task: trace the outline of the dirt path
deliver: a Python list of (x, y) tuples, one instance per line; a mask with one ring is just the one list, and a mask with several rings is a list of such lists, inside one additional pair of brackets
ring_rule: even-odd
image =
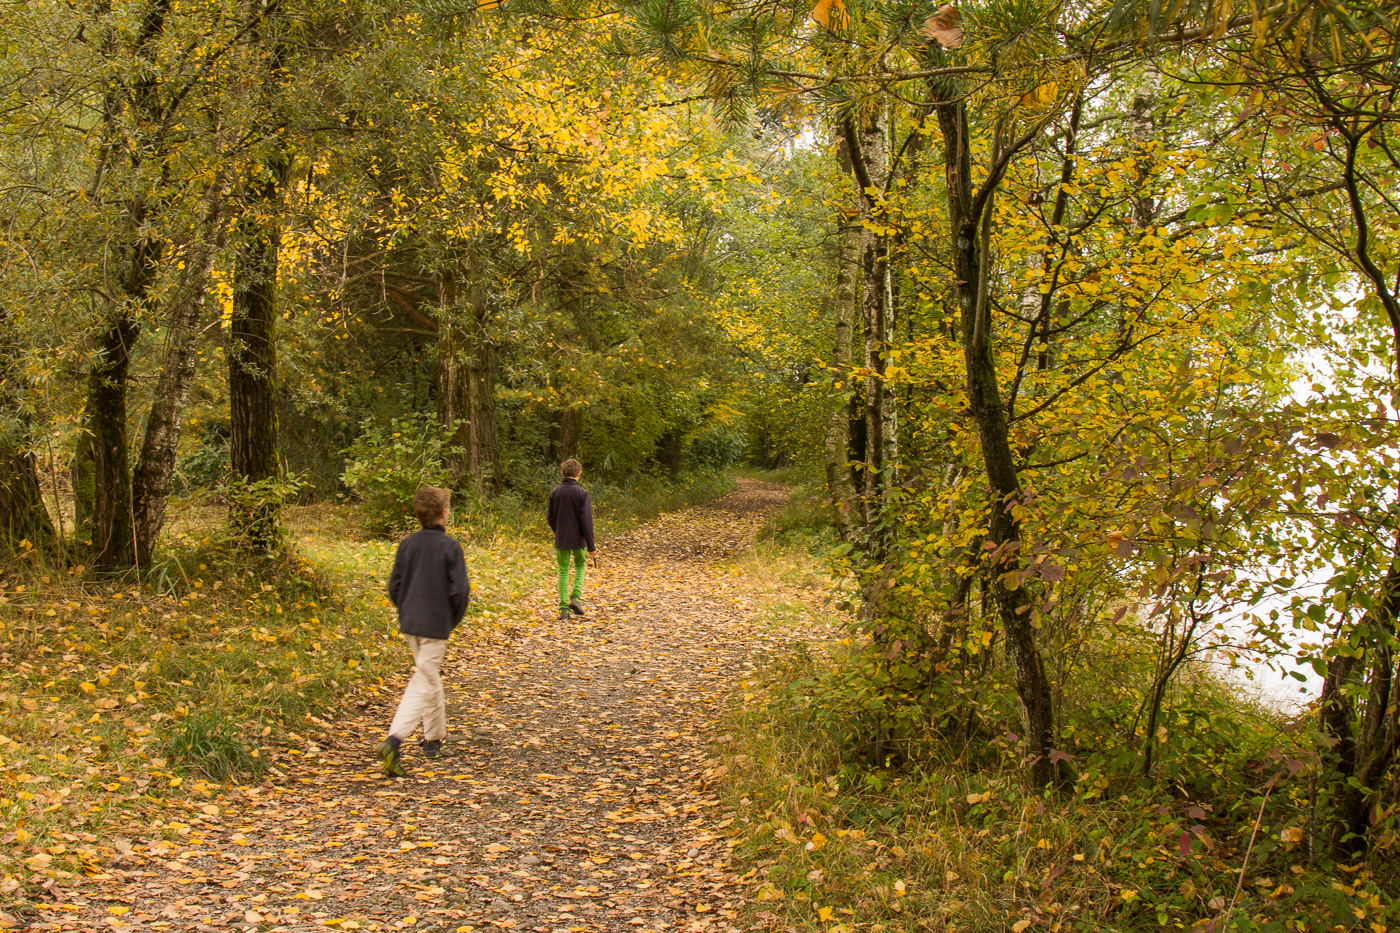
[(368, 751), (393, 710), (367, 709), (363, 723), (338, 725), (326, 747), (307, 747), (304, 773), (281, 786), (245, 789), (231, 808), (208, 807), (203, 823), (174, 826), (174, 842), (116, 844), (127, 854), (117, 865), (47, 911), (39, 928), (187, 930), (381, 930), (664, 931), (735, 930), (740, 889), (729, 867), (726, 814), (705, 789), (707, 750), (717, 739), (711, 728), (735, 679), (751, 668), (755, 654), (793, 637), (753, 623), (751, 597), (712, 561), (747, 546), (760, 525), (787, 497), (783, 488), (743, 480), (738, 491), (712, 505), (672, 514), (600, 548), (600, 569), (589, 568), (586, 619), (556, 621), (547, 572), (542, 574), (538, 612), (484, 636), (454, 641), (447, 670), (450, 734), (445, 757), (427, 762), (406, 746), (407, 780), (390, 781), (378, 776)]

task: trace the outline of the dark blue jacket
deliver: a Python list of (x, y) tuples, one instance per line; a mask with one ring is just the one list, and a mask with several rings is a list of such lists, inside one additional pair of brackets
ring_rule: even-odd
[(461, 546), (447, 535), (443, 526), (433, 526), (414, 533), (400, 542), (388, 584), (388, 595), (398, 610), (400, 631), (404, 634), (446, 640), (463, 617), (470, 598), (470, 583)]
[(593, 552), (595, 547), (590, 495), (578, 482), (576, 478), (566, 477), (550, 493), (547, 510), (547, 521), (555, 536), (555, 548), (562, 550), (575, 550), (586, 547), (588, 551)]

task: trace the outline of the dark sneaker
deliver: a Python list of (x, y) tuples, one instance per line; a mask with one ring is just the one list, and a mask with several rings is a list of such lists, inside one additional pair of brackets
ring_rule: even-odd
[(581, 616), (586, 614), (581, 604), (577, 598), (574, 598), (569, 601), (568, 606), (570, 611)]
[(422, 751), (425, 758), (430, 759), (435, 759), (441, 757), (443, 753), (443, 742), (440, 740), (430, 740), (422, 742)]
[(406, 773), (401, 765), (400, 744), (391, 737), (382, 741), (375, 746), (375, 752), (380, 762), (383, 773), (388, 777), (406, 777)]
[(564, 621), (570, 619), (570, 613), (568, 609), (560, 609), (558, 616), (558, 621)]

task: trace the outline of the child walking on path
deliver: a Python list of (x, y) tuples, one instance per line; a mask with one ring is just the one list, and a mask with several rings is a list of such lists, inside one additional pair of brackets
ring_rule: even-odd
[(445, 523), (449, 514), (450, 492), (444, 488), (424, 487), (415, 492), (413, 502), (415, 514), (423, 528), (400, 542), (388, 584), (388, 595), (398, 610), (399, 627), (414, 658), (415, 667), (385, 739), (376, 745), (375, 751), (386, 776), (404, 777), (400, 754), (401, 744), (421, 722), (423, 729), (423, 752), (426, 758), (438, 758), (446, 732), (445, 703), (440, 671), (449, 636), (462, 619), (470, 599), (470, 583), (461, 546), (446, 534)]
[[(577, 482), (583, 469), (578, 461), (570, 458), (561, 465), (561, 481), (550, 493), (547, 510), (547, 521), (555, 536), (558, 570), (559, 619), (566, 619), (571, 611), (580, 615), (585, 614), (581, 602), (585, 576), (586, 559), (585, 548), (588, 554), (594, 553), (595, 549), (590, 494)], [(575, 571), (571, 590), (569, 578), (571, 563)]]

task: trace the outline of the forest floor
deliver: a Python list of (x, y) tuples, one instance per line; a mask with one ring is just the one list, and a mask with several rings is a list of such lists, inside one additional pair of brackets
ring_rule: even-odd
[(586, 616), (557, 621), (551, 571), (541, 571), (536, 592), (491, 623), (455, 636), (444, 671), (450, 731), (443, 758), (423, 760), (416, 744), (405, 744), (406, 780), (381, 777), (370, 748), (382, 736), (408, 668), (373, 701), (310, 738), (296, 766), (280, 781), (231, 790), (223, 807), (207, 806), (196, 832), (165, 838), (110, 841), (121, 855), (101, 871), (65, 885), (28, 926), (54, 930), (357, 930), (686, 931), (743, 929), (745, 885), (731, 859), (733, 818), (714, 789), (715, 752), (731, 738), (716, 733), (733, 689), (766, 652), (835, 635), (816, 622), (816, 596), (809, 590), (778, 593), (761, 560), (739, 567), (729, 558), (751, 548), (757, 531), (788, 499), (785, 487), (742, 479), (737, 490), (719, 501), (666, 515), (600, 547), (598, 567), (588, 567)]

